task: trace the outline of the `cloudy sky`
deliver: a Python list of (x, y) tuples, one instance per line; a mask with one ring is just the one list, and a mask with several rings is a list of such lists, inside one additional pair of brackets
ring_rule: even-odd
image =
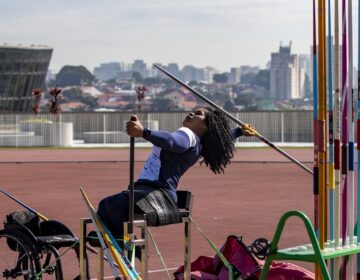
[(224, 71), (233, 66), (248, 65), (257, 65), (264, 67), (270, 58), (270, 53), (278, 50), (280, 42), (287, 45), (292, 40), (292, 52), (297, 53), (309, 53), (312, 36), (312, 0), (132, 0), (0, 0), (1, 7), (0, 14), (0, 43), (31, 45), (29, 44), (45, 44), (54, 48), (50, 69), (58, 70), (65, 64), (86, 66), (90, 71), (101, 63), (113, 61), (131, 62), (136, 58), (144, 59), (148, 64), (156, 62), (164, 63), (177, 62), (182, 66), (189, 63), (199, 67), (212, 66)]

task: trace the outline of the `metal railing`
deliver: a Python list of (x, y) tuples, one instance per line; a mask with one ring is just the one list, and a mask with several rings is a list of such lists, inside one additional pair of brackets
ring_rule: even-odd
[[(125, 122), (135, 113), (144, 125), (152, 129), (171, 131), (175, 130), (181, 126), (183, 120), (188, 113), (184, 112), (88, 112), (83, 113), (62, 113), (58, 115), (46, 114), (40, 114), (36, 116), (32, 114), (0, 114), (0, 146), (5, 147), (58, 146), (68, 146), (92, 144), (102, 145), (111, 144), (126, 144), (130, 141), (125, 131)], [(258, 111), (256, 112), (237, 112), (232, 114), (243, 122), (252, 124), (261, 134), (272, 142), (281, 143), (313, 143), (313, 118), (312, 111)], [(253, 137), (250, 138), (240, 137), (238, 142), (259, 142), (259, 140)], [(137, 139), (138, 142), (147, 142), (142, 139)]]

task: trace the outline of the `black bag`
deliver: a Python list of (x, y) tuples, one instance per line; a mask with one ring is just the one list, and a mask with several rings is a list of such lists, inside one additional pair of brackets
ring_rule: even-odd
[(7, 215), (4, 224), (4, 228), (12, 224), (17, 224), (25, 227), (28, 229), (36, 236), (40, 234), (40, 221), (39, 216), (27, 210), (21, 210), (17, 211), (14, 211)]

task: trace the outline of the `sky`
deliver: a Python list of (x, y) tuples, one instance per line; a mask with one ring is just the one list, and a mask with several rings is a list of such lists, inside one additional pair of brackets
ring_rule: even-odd
[(156, 62), (165, 64), (176, 62), (182, 67), (189, 64), (199, 67), (211, 66), (223, 71), (229, 71), (230, 67), (246, 65), (265, 67), (270, 58), (271, 52), (277, 52), (280, 44), (287, 45), (292, 41), (292, 53), (304, 53), (309, 54), (312, 41), (312, 0), (132, 0), (0, 0), (0, 44), (21, 45), (39, 44), (51, 46), (54, 50), (49, 69), (59, 71), (63, 65), (83, 65), (91, 71), (101, 63), (117, 61), (130, 63), (137, 59), (142, 59), (149, 65)]

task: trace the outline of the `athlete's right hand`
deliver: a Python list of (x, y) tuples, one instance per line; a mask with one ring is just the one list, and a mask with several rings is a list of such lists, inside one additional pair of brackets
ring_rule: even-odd
[(126, 127), (126, 131), (129, 136), (134, 137), (142, 137), (143, 135), (143, 131), (144, 129), (142, 125), (138, 119), (136, 115), (132, 115), (130, 119), (131, 120), (127, 122)]

